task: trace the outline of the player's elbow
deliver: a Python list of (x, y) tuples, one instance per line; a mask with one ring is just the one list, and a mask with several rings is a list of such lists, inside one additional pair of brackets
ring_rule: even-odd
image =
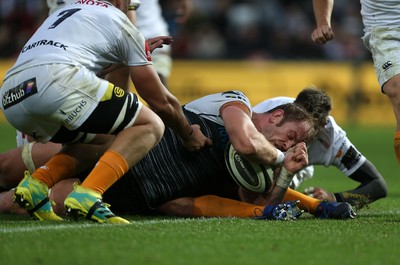
[(388, 187), (384, 179), (382, 178), (383, 179), (378, 179), (376, 184), (376, 190), (379, 191), (378, 193), (380, 197), (378, 198), (383, 198), (387, 197), (388, 193)]
[(249, 159), (250, 157), (250, 159), (255, 156), (257, 155), (257, 147), (249, 142), (242, 142), (238, 141), (238, 142), (232, 144), (236, 151), (243, 156)]

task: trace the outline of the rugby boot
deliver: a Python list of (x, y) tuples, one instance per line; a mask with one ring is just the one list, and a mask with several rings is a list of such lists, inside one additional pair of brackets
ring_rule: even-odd
[(355, 218), (356, 214), (350, 204), (346, 202), (334, 202), (322, 201), (317, 207), (316, 212), (316, 216), (322, 219), (351, 219)]
[(258, 217), (258, 219), (275, 220), (281, 220), (286, 221), (295, 220), (299, 218), (300, 216), (304, 211), (298, 208), (297, 204), (301, 201), (297, 200), (295, 201), (288, 201), (284, 203), (276, 205), (266, 206), (263, 211), (262, 216)]
[(64, 206), (67, 212), (67, 215), (72, 215), (75, 220), (77, 220), (78, 216), (82, 216), (89, 220), (94, 221), (100, 223), (112, 223), (129, 224), (129, 221), (120, 217), (114, 215), (109, 209), (109, 205), (103, 202), (101, 194), (89, 189), (83, 187), (75, 183), (74, 185), (74, 189), (68, 196), (64, 202)]
[(30, 175), (29, 171), (25, 171), (23, 180), (19, 184), (16, 188), (14, 194), (14, 201), (19, 204), (22, 208), (26, 209), (31, 216), (35, 219), (42, 220), (40, 221), (46, 220), (59, 221), (64, 220), (55, 214), (52, 208), (52, 203), (49, 199), (48, 194), (49, 194), (49, 190), (48, 186), (44, 183), (34, 178)]

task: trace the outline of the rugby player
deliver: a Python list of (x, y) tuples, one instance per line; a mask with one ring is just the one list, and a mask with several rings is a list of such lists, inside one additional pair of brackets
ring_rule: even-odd
[[(130, 22), (126, 15), (130, 1), (126, 0), (112, 1), (76, 1), (55, 12), (47, 18), (23, 48), (14, 66), (7, 72), (1, 91), (2, 102), (1, 107), (8, 122), (21, 132), (33, 137), (35, 141), (63, 143), (63, 149), (49, 160), (45, 165), (31, 174), (27, 173), (15, 190), (15, 196), (18, 203), (32, 213), (36, 218), (46, 220), (61, 220), (54, 212), (48, 199), (48, 189), (60, 180), (68, 177), (79, 165), (80, 158), (85, 155), (87, 145), (102, 144), (106, 150), (82, 184), (76, 187), (66, 199), (65, 204), (69, 211), (92, 219), (98, 222), (128, 223), (125, 219), (115, 216), (102, 201), (102, 194), (157, 144), (162, 136), (165, 124), (177, 132), (186, 148), (191, 151), (198, 151), (206, 145), (210, 145), (211, 141), (202, 134), (198, 125), (190, 125), (183, 114), (178, 100), (163, 85), (151, 64), (151, 50), (171, 41), (171, 37), (162, 37), (151, 40), (150, 47), (143, 36)], [(136, 94), (127, 92), (104, 79), (100, 78), (120, 65), (128, 65), (132, 81), (139, 95), (148, 103), (149, 107), (142, 104)], [(116, 137), (108, 137), (104, 134), (112, 134)]]
[[(268, 219), (272, 217), (264, 212), (265, 206), (281, 202), (287, 188), (275, 187), (276, 194), (267, 193), (269, 201), (260, 204), (251, 204), (237, 201), (246, 201), (241, 190), (231, 178), (225, 166), (223, 153), (229, 139), (237, 150), (252, 160), (270, 165), (283, 163), (279, 152), (275, 147), (288, 151), (294, 144), (311, 138), (314, 130), (309, 123), (307, 133), (302, 129), (304, 125), (298, 126), (287, 128), (288, 121), (282, 123), (283, 115), (289, 115), (293, 104), (286, 104), (267, 113), (260, 114), (251, 112), (251, 107), (246, 96), (238, 91), (232, 91), (208, 96), (192, 102), (183, 107), (185, 114), (189, 121), (199, 123), (203, 132), (213, 140), (213, 146), (199, 153), (191, 154), (182, 147), (175, 133), (168, 128), (159, 144), (142, 160), (103, 195), (112, 203), (114, 211), (128, 213), (141, 213), (156, 209), (163, 213), (184, 216), (229, 216), (248, 217), (263, 216)], [(353, 210), (346, 204), (340, 204), (336, 205), (323, 203), (319, 200), (308, 198), (316, 206), (308, 211), (318, 216), (329, 218), (342, 218), (333, 214), (338, 206), (345, 208), (344, 212), (348, 213)], [(65, 197), (65, 183), (64, 187), (56, 186), (52, 189), (53, 198), (58, 202), (62, 201), (58, 197)], [(267, 148), (262, 157), (252, 154), (259, 148)], [(305, 152), (303, 143), (297, 151)], [(295, 172), (300, 169), (291, 167), (288, 171)], [(298, 118), (305, 117), (303, 112)], [(321, 210), (317, 211), (316, 207), (320, 206)], [(300, 197), (305, 195), (298, 193)], [(279, 161), (275, 160), (280, 157)]]

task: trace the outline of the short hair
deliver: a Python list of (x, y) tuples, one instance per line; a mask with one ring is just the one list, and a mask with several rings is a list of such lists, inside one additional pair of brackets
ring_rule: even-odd
[(279, 109), (283, 110), (284, 114), (283, 118), (279, 124), (277, 124), (277, 126), (281, 126), (283, 124), (287, 122), (305, 122), (310, 124), (310, 129), (308, 132), (308, 140), (310, 140), (315, 137), (315, 136), (317, 132), (315, 123), (316, 123), (315, 119), (311, 113), (301, 106), (293, 103), (287, 103), (278, 106), (268, 111), (267, 112), (267, 113), (271, 113)]
[(312, 115), (316, 121), (316, 126), (320, 127), (319, 129), (323, 128), (327, 123), (329, 114), (332, 109), (332, 105), (331, 98), (323, 91), (315, 87), (306, 87), (298, 94), (294, 102), (296, 104), (302, 107)]

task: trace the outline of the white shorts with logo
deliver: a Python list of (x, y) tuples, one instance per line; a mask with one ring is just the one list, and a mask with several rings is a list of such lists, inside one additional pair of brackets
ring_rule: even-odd
[(381, 87), (390, 79), (396, 75), (400, 73), (400, 29), (392, 28), (374, 28), (370, 31), (365, 33), (363, 40), (365, 47), (371, 52), (378, 81)]
[[(33, 137), (36, 141), (45, 142), (52, 140), (55, 135), (59, 133), (57, 142), (63, 143), (76, 140), (78, 128), (83, 132), (92, 134), (99, 133), (114, 133), (128, 126), (132, 126), (142, 106), (134, 94), (129, 93), (129, 97), (122, 89), (115, 87), (107, 81), (99, 78), (92, 72), (81, 66), (56, 64), (32, 67), (9, 77), (5, 80), (1, 90), (2, 106), (5, 115), (10, 124), (20, 131)], [(76, 136), (71, 136), (73, 131)]]

